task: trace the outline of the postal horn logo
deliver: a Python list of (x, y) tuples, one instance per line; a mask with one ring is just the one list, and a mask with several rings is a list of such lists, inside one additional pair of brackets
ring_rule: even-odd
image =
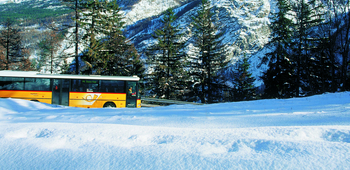
[(101, 94), (90, 94), (88, 95), (84, 96), (86, 97), (82, 97), (85, 101), (85, 103), (86, 101), (88, 105), (93, 105), (91, 104), (95, 103), (95, 101), (99, 98)]

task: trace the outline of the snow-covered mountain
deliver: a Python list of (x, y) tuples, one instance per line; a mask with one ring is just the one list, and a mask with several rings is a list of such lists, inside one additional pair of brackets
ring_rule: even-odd
[[(271, 13), (277, 10), (275, 0), (210, 0), (218, 21), (214, 24), (220, 25), (224, 37), (223, 42), (229, 55), (227, 56), (232, 65), (245, 54), (251, 57), (251, 70), (256, 78), (261, 75), (261, 70), (256, 67), (259, 62), (259, 56), (264, 55), (264, 46), (269, 42), (270, 30), (268, 25), (270, 21), (269, 17)], [(133, 42), (140, 53), (143, 53), (146, 48), (155, 42), (151, 35), (157, 29), (161, 26), (160, 20), (162, 16), (161, 13), (171, 7), (175, 8), (178, 18), (175, 24), (180, 24), (186, 36), (185, 40), (190, 40), (192, 36), (191, 27), (192, 17), (196, 15), (201, 0), (133, 0), (126, 1), (124, 0), (117, 0), (119, 5), (122, 7), (127, 27), (126, 36)], [(49, 3), (50, 0), (37, 0), (37, 2), (44, 3)], [(192, 47), (191, 41), (188, 41), (187, 45), (188, 49)], [(0, 0), (0, 3), (9, 1), (7, 0)]]
[[(254, 77), (260, 76), (261, 70), (257, 66), (260, 62), (258, 58), (265, 53), (263, 49), (269, 40), (270, 32), (269, 24), (270, 22), (269, 15), (277, 10), (275, 0), (210, 0), (218, 21), (216, 24), (220, 25), (224, 38), (222, 42), (224, 43), (229, 54), (227, 57), (231, 62), (232, 65), (245, 54), (251, 57), (251, 67)], [(141, 53), (150, 45), (155, 42), (151, 35), (153, 32), (161, 26), (160, 20), (161, 16), (160, 13), (170, 7), (174, 7), (177, 14), (178, 18), (175, 24), (180, 24), (186, 36), (186, 40), (190, 40), (192, 36), (191, 27), (192, 17), (196, 15), (200, 1), (192, 1), (182, 4), (175, 0), (141, 0), (137, 3), (135, 3), (132, 9), (125, 11), (126, 20), (128, 24), (127, 35), (134, 43)], [(189, 49), (192, 45), (190, 41), (187, 44)], [(148, 17), (153, 16), (152, 19)]]

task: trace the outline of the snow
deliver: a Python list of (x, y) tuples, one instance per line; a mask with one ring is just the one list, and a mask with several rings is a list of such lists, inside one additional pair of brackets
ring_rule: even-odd
[(57, 106), (17, 99), (0, 99), (0, 161), (1, 169), (349, 169), (350, 161), (350, 92), (326, 94), (303, 98), (262, 100), (205, 105), (175, 105), (155, 108), (93, 109), (76, 108)]
[(28, 0), (0, 0), (0, 4), (11, 3), (21, 3), (26, 1), (30, 1)]
[(140, 0), (139, 2), (134, 5), (133, 6), (132, 10), (128, 10), (124, 11), (125, 15), (126, 23), (128, 25), (132, 24), (140, 20), (157, 15), (161, 13), (171, 7), (175, 7), (175, 6), (179, 5), (177, 1), (173, 0)]

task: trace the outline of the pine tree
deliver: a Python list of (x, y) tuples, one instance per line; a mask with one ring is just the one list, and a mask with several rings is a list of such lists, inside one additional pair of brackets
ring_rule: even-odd
[(236, 101), (251, 100), (255, 98), (255, 87), (253, 83), (254, 83), (255, 79), (249, 71), (250, 65), (247, 57), (245, 55), (243, 59), (238, 64), (237, 68), (234, 74), (233, 84), (234, 86), (234, 93), (233, 91), (234, 96), (234, 100)]
[(310, 51), (311, 53), (311, 44), (316, 43), (317, 40), (313, 37), (311, 37), (312, 28), (320, 24), (323, 20), (318, 12), (322, 7), (321, 5), (317, 5), (315, 0), (312, 0), (308, 2), (304, 1), (306, 0), (302, 0), (295, 6), (296, 18), (297, 21), (295, 25), (296, 30), (295, 31), (295, 37), (294, 42), (296, 42), (294, 50), (295, 51), (296, 69), (297, 74), (296, 75), (297, 78), (296, 83), (296, 95), (298, 96), (302, 93), (307, 94), (313, 91), (309, 85), (310, 81), (310, 72), (308, 68), (309, 64), (309, 60), (311, 56)]
[(133, 44), (132, 44), (123, 36), (117, 36), (115, 37), (109, 37), (108, 42), (108, 46), (102, 55), (105, 59), (109, 59), (108, 60), (105, 64), (106, 64), (104, 72), (102, 74), (106, 75), (129, 76), (137, 75), (141, 78), (143, 77), (144, 67), (144, 66), (136, 49)]
[[(0, 70), (5, 70), (6, 66), (6, 62), (5, 55), (4, 56), (5, 52), (5, 50), (0, 44)], [(1, 41), (1, 38), (0, 40)], [(0, 43), (1, 45), (1, 42)]]
[(112, 75), (129, 76), (138, 75), (141, 79), (143, 76), (144, 66), (137, 51), (134, 46), (123, 34), (124, 24), (123, 17), (121, 13), (120, 14), (121, 9), (118, 4), (114, 0), (109, 2), (105, 2), (104, 6), (105, 6), (103, 13), (107, 15), (101, 15), (102, 19), (99, 21), (103, 26), (101, 30), (104, 36), (102, 37), (103, 49), (101, 56), (104, 60), (106, 65), (104, 67), (103, 65), (104, 71), (102, 74), (108, 75)]
[(310, 75), (310, 79), (309, 86), (310, 86), (312, 90), (312, 94), (321, 94), (325, 92), (329, 92), (332, 91), (332, 72), (331, 68), (334, 67), (332, 60), (330, 56), (326, 54), (326, 50), (329, 43), (329, 39), (327, 38), (323, 38), (322, 42), (318, 43), (317, 46), (312, 48), (311, 55), (314, 57), (309, 58), (308, 64), (309, 66), (308, 67)]
[(332, 36), (336, 39), (337, 44), (335, 46), (336, 50), (337, 49), (336, 53), (341, 56), (341, 60), (340, 77), (341, 87), (339, 88), (343, 91), (348, 90), (350, 90), (350, 85), (349, 81), (350, 79), (349, 68), (349, 63), (350, 45), (349, 47), (350, 41), (350, 12), (349, 14), (350, 6), (350, 1), (346, 0), (333, 0), (330, 2), (334, 5), (333, 7), (333, 11), (335, 23), (336, 30), (333, 34)]
[[(47, 34), (46, 37), (39, 42), (38, 45), (41, 50), (40, 54), (39, 63), (42, 63), (48, 61), (49, 58), (50, 64), (50, 71), (52, 75), (54, 68), (54, 58), (56, 58), (55, 54), (58, 50), (60, 47), (59, 43), (63, 40), (63, 35), (54, 31), (50, 30)], [(40, 69), (39, 67), (38, 69)]]
[(84, 0), (61, 0), (62, 4), (63, 4), (68, 7), (74, 11), (74, 25), (65, 25), (66, 28), (64, 29), (74, 28), (74, 33), (72, 34), (73, 38), (71, 38), (72, 41), (75, 47), (74, 53), (75, 63), (75, 74), (79, 74), (80, 70), (79, 59), (79, 46), (80, 42), (79, 33), (79, 26), (80, 28), (78, 21), (80, 17), (80, 13), (82, 8), (82, 2), (84, 2)]
[(295, 64), (291, 55), (291, 47), (293, 31), (293, 23), (290, 14), (292, 10), (290, 4), (285, 0), (279, 0), (277, 4), (279, 11), (276, 13), (274, 13), (272, 18), (274, 21), (271, 25), (272, 35), (272, 39), (268, 45), (269, 46), (273, 46), (275, 49), (271, 52), (266, 54), (266, 56), (262, 58), (262, 64), (269, 62), (268, 66), (269, 68), (262, 77), (265, 87), (265, 97), (270, 98), (281, 98), (292, 97), (296, 90), (295, 87)]
[(198, 96), (202, 103), (211, 103), (215, 100), (215, 96), (220, 94), (217, 88), (214, 88), (214, 82), (218, 82), (219, 78), (217, 73), (227, 65), (226, 59), (221, 42), (223, 32), (218, 33), (218, 28), (214, 22), (213, 18), (214, 14), (210, 5), (210, 1), (206, 0), (202, 0), (197, 16), (192, 17), (193, 21), (194, 37), (194, 45), (199, 51), (197, 56), (190, 59), (190, 74), (194, 83), (193, 85), (194, 89), (194, 95)]
[(103, 43), (96, 37), (102, 33), (102, 28), (103, 26), (101, 22), (104, 8), (105, 3), (98, 0), (88, 0), (85, 5), (85, 8), (78, 22), (85, 31), (84, 35), (82, 38), (83, 43), (88, 47), (86, 51), (83, 54), (82, 58), (87, 66), (83, 73), (88, 74), (101, 74), (103, 65), (105, 63), (100, 53), (103, 49)]
[[(307, 66), (307, 78), (309, 93), (310, 95), (319, 94), (325, 92), (327, 85), (328, 90), (328, 81), (330, 77), (329, 72), (330, 74), (331, 63), (330, 59), (325, 53), (325, 46), (328, 46), (329, 39), (322, 36), (317, 33), (314, 33), (308, 38), (309, 42), (308, 50), (310, 51), (308, 56), (306, 60)], [(315, 29), (319, 29), (324, 23), (324, 15), (323, 11), (325, 6), (316, 4), (316, 0), (310, 1), (311, 5), (311, 11), (310, 20), (311, 30)]]
[(85, 31), (85, 33), (82, 39), (88, 47), (88, 48), (83, 54), (82, 58), (86, 64), (84, 74), (118, 75), (131, 76), (134, 75), (142, 75), (143, 71), (143, 66), (140, 60), (140, 58), (134, 46), (123, 35), (122, 29), (124, 28), (124, 23), (122, 15), (120, 13), (120, 8), (115, 1), (107, 1), (89, 0), (85, 5), (85, 9), (82, 17), (80, 18), (79, 23)]
[[(333, 23), (332, 19), (325, 22), (321, 19), (324, 17), (329, 17), (329, 13), (327, 14), (320, 14), (312, 16), (319, 19), (322, 23), (316, 25), (313, 29), (317, 29), (318, 31), (313, 33), (316, 35), (312, 35), (310, 39), (310, 56), (307, 60), (308, 66), (309, 81), (310, 91), (311, 94), (318, 94), (331, 91), (334, 92), (337, 87), (335, 68), (337, 67), (335, 60), (335, 49), (337, 45), (336, 40), (331, 34), (331, 30), (334, 28), (332, 24)], [(322, 6), (318, 7), (322, 9)]]
[(26, 71), (31, 71), (35, 69), (32, 66), (32, 64), (29, 58), (29, 50), (25, 48), (22, 48), (21, 50), (21, 54), (23, 55), (20, 60), (21, 61), (15, 64), (17, 65), (15, 65), (17, 70)]
[(30, 70), (31, 66), (28, 54), (30, 53), (23, 46), (21, 42), (21, 38), (20, 29), (16, 28), (16, 27), (13, 20), (8, 19), (1, 25), (5, 25), (4, 26), (2, 30), (0, 30), (0, 45), (4, 50), (4, 58), (5, 70)]
[(332, 92), (336, 92), (338, 87), (337, 78), (337, 66), (336, 59), (338, 46), (337, 48), (337, 32), (339, 31), (335, 31), (338, 24), (343, 21), (343, 20), (338, 17), (338, 8), (335, 3), (339, 1), (331, 0), (326, 0), (327, 7), (328, 9), (326, 12), (326, 17), (327, 21), (320, 29), (320, 35), (322, 43), (321, 44), (323, 51), (328, 57), (330, 63), (329, 67), (330, 71), (330, 76), (331, 78), (329, 79), (330, 83), (330, 87), (329, 91)]
[(186, 74), (184, 68), (185, 59), (185, 55), (183, 51), (184, 45), (181, 41), (182, 35), (180, 32), (181, 31), (178, 24), (176, 25), (173, 23), (177, 20), (172, 8), (169, 8), (164, 14), (161, 21), (163, 25), (160, 29), (156, 30), (153, 36), (157, 39), (158, 43), (150, 48), (148, 52), (148, 64), (153, 68), (153, 72), (149, 77), (153, 82), (152, 88), (153, 86), (152, 92), (156, 94), (157, 97), (169, 99), (176, 99), (182, 97), (185, 87), (184, 83), (186, 78)]

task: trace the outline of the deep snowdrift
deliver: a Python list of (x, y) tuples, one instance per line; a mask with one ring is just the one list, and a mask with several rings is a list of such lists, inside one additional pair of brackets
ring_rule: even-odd
[(191, 105), (133, 109), (86, 109), (55, 106), (15, 99), (0, 99), (0, 169), (349, 169), (350, 161), (350, 92), (320, 95), (306, 98), (300, 98), (281, 100), (265, 100), (195, 106)]

